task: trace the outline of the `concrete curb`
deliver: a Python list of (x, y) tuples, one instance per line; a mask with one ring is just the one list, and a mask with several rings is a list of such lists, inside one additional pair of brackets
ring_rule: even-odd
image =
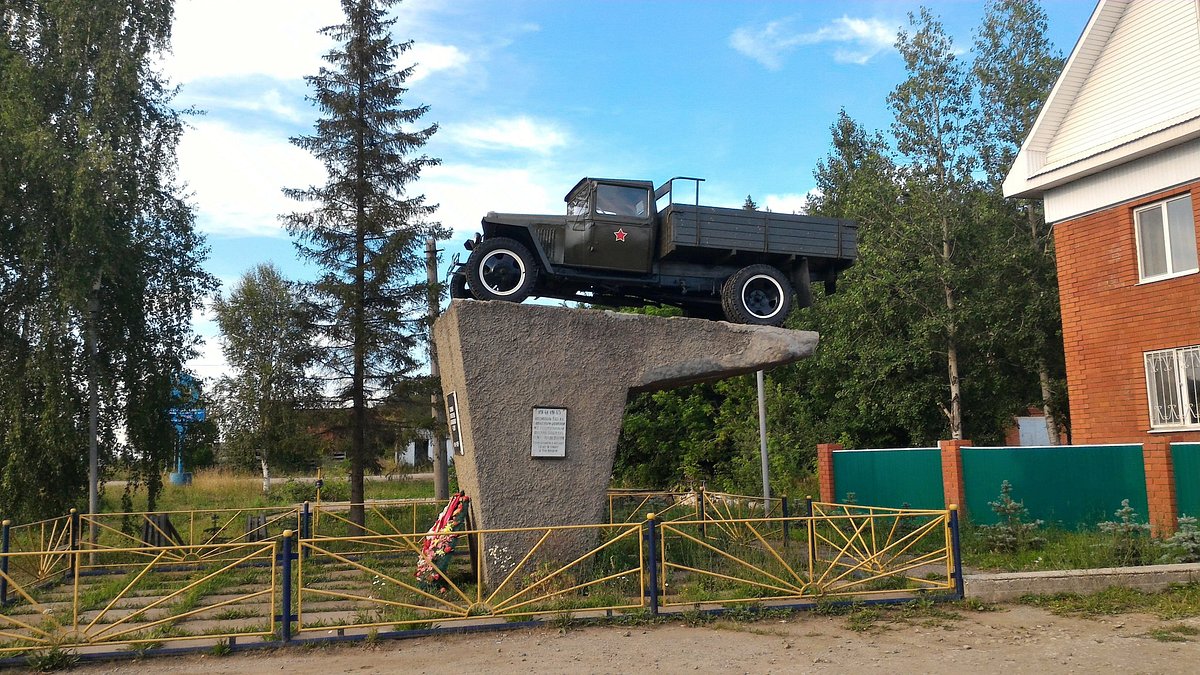
[(978, 574), (964, 574), (965, 596), (988, 602), (996, 602), (1014, 600), (1028, 594), (1041, 594), (1050, 595), (1064, 593), (1089, 594), (1111, 587), (1123, 587), (1146, 591), (1162, 590), (1170, 585), (1200, 581), (1200, 563), (1179, 564), (1034, 572)]

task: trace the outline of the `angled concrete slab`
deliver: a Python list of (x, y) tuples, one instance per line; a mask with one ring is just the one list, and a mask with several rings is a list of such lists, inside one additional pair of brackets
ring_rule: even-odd
[[(631, 392), (671, 388), (697, 382), (720, 379), (793, 362), (810, 355), (817, 345), (817, 333), (685, 318), (669, 318), (515, 303), (455, 300), (433, 327), (444, 395), (455, 402), (449, 417), (456, 422), (461, 454), (454, 457), (459, 486), (471, 496), (476, 527), (487, 529), (605, 523), (606, 497), (626, 400)], [(481, 544), (489, 574), (507, 573), (525, 553), (524, 537), (495, 537)], [(539, 548), (539, 558), (561, 559), (580, 552), (580, 537), (554, 535)]]

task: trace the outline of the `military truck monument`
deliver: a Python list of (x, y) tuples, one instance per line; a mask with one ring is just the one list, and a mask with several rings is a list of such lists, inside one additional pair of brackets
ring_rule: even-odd
[[(568, 192), (566, 216), (488, 213), (482, 220), (483, 232), (467, 242), (468, 260), (451, 268), (451, 306), (433, 327), (460, 486), (470, 495), (474, 524), (485, 529), (580, 525), (601, 522), (627, 395), (734, 376), (800, 360), (816, 349), (817, 333), (779, 329), (795, 304), (808, 305), (813, 281), (832, 293), (837, 274), (854, 262), (857, 226), (852, 221), (699, 205), (699, 178), (672, 178), (656, 190), (651, 182), (584, 178)], [(504, 575), (543, 560), (567, 561), (592, 548), (591, 532), (558, 532), (554, 541), (539, 541), (537, 555), (518, 563), (503, 552), (531, 549), (534, 532), (496, 534), (482, 546), (485, 576)], [(669, 318), (595, 310), (518, 304), (532, 295), (606, 306), (674, 305), (682, 308), (688, 318)], [(694, 203), (681, 203), (675, 183), (687, 184)], [(732, 323), (701, 320), (723, 318)]]
[[(826, 292), (832, 292), (838, 273), (851, 265), (856, 255), (856, 224), (849, 220), (699, 205), (699, 183), (704, 179), (675, 177), (656, 189), (647, 181), (583, 178), (568, 192), (566, 216), (489, 213), (482, 219), (482, 233), (466, 243), (471, 255), (451, 272), (451, 297), (521, 302), (532, 295), (613, 307), (661, 304), (682, 307), (686, 316), (760, 325), (781, 326), (794, 304), (808, 306), (812, 282), (823, 282)], [(676, 182), (693, 189), (676, 190)]]

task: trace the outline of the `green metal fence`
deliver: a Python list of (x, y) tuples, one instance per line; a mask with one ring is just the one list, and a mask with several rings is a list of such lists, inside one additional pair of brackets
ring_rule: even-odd
[(1013, 499), (1024, 502), (1030, 517), (1066, 527), (1093, 526), (1098, 522), (1113, 519), (1113, 513), (1127, 498), (1143, 522), (1149, 514), (1142, 447), (1138, 444), (1118, 445), (1013, 447), (965, 447), (961, 450), (968, 517), (975, 523), (990, 524), (997, 520), (988, 503), (997, 499), (1003, 481), (1008, 480), (1013, 486)]
[(838, 450), (833, 453), (835, 492), (835, 501), (847, 501), (847, 496), (852, 495), (854, 503), (893, 508), (940, 509), (945, 507), (942, 479), (940, 450), (936, 448), (906, 448), (887, 450)]
[(1200, 443), (1176, 443), (1171, 446), (1172, 461), (1174, 472), (1178, 515), (1183, 516), (1200, 517)]

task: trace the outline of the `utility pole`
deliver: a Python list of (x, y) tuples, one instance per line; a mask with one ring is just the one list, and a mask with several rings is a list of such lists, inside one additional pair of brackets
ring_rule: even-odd
[(435, 346), (432, 333), (434, 323), (440, 313), (440, 286), (438, 282), (436, 241), (433, 237), (426, 240), (426, 257), (429, 338), (429, 351), (430, 373), (436, 387), (431, 395), (431, 411), (433, 419), (431, 446), (433, 457), (435, 499), (449, 499), (448, 464), (445, 434), (442, 424), (440, 385), (440, 374)]
[(98, 482), (98, 401), (96, 323), (98, 319), (99, 305), (100, 273), (97, 274), (88, 303), (89, 315), (87, 334), (88, 364), (89, 416), (89, 509), (89, 540), (94, 549), (98, 538), (98, 531), (95, 516), (99, 511)]

